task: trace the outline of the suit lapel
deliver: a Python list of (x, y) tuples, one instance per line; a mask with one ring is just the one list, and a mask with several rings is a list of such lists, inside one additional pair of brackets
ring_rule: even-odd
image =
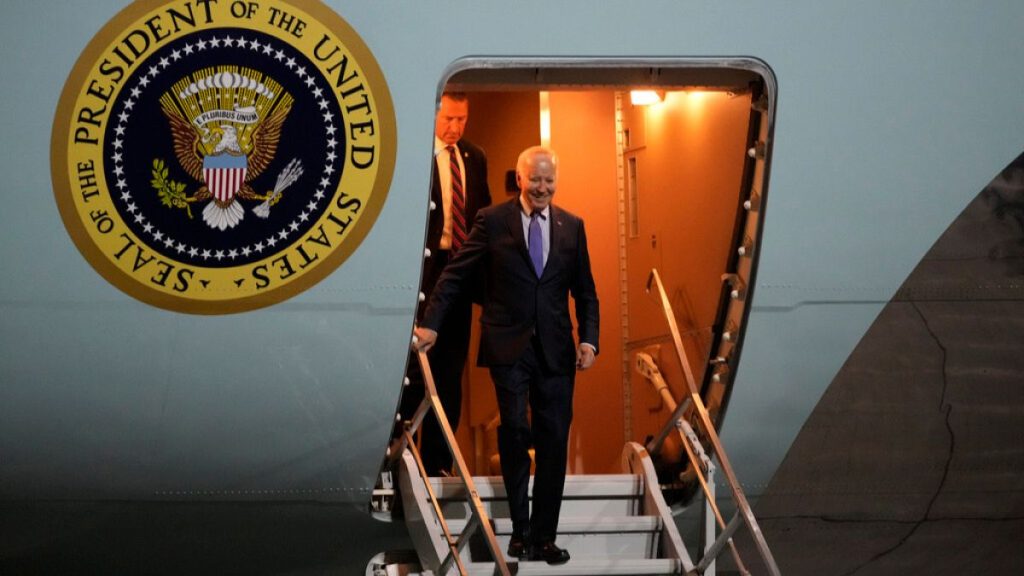
[(521, 214), (522, 210), (517, 196), (508, 204), (509, 208), (505, 219), (509, 234), (511, 235), (514, 245), (531, 272), (533, 269), (525, 239)]
[(564, 219), (561, 211), (551, 204), (549, 211), (550, 224), (549, 229), (549, 253), (541, 279), (546, 277), (560, 265), (559, 258), (560, 251), (557, 248), (562, 240), (565, 233), (563, 222)]
[[(549, 251), (548, 256), (541, 279), (545, 278), (560, 265), (560, 252), (557, 248), (565, 238), (566, 232), (564, 213), (552, 204), (549, 211), (550, 224), (549, 229)], [(508, 230), (518, 251), (522, 257), (524, 263), (532, 274), (533, 268), (523, 230), (523, 225), (521, 213), (522, 209), (517, 197), (509, 202), (509, 210), (505, 219)]]

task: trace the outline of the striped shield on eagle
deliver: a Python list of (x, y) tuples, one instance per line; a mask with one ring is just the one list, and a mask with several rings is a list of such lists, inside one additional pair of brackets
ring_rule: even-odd
[(245, 177), (248, 169), (248, 160), (245, 154), (222, 153), (215, 155), (208, 155), (203, 158), (203, 174), (208, 190), (213, 194), (214, 198), (222, 203), (226, 203), (233, 199), (245, 181)]

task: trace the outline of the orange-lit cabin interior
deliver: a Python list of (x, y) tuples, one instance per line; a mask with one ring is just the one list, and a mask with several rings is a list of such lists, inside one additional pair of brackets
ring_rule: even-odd
[[(599, 296), (601, 318), (600, 353), (595, 368), (578, 374), (570, 446), (569, 473), (620, 473), (620, 451), (627, 440), (643, 442), (660, 429), (670, 414), (652, 385), (635, 368), (637, 352), (646, 351), (655, 358), (676, 399), (684, 397), (687, 388), (659, 298), (645, 289), (652, 267), (658, 270), (674, 310), (693, 373), (713, 417), (719, 412), (729, 380), (709, 381), (710, 360), (723, 354), (722, 328), (743, 321), (741, 312), (727, 310), (730, 300), (722, 278), (730, 269), (751, 264), (737, 261), (735, 254), (749, 228), (742, 204), (751, 191), (748, 148), (764, 128), (752, 123), (752, 100), (758, 97), (757, 81), (743, 75), (728, 86), (685, 85), (657, 88), (662, 100), (648, 105), (632, 105), (628, 88), (616, 83), (544, 85), (517, 82), (512, 72), (465, 72), (454, 74), (446, 88), (469, 94), (470, 119), (464, 136), (487, 151), (490, 187), (494, 203), (508, 200), (516, 192), (506, 191), (506, 171), (513, 170), (520, 150), (539, 143), (550, 145), (560, 156), (559, 179), (555, 203), (585, 218), (590, 254)], [(463, 412), (457, 436), (462, 453), (475, 475), (498, 475), (496, 439), (497, 410), (493, 387), (486, 369), (475, 367), (479, 327), (475, 323), (465, 378)]]

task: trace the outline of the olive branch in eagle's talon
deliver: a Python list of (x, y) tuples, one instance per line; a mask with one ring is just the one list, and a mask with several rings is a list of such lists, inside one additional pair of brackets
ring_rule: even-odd
[(151, 183), (153, 187), (157, 192), (161, 201), (165, 206), (173, 208), (182, 208), (186, 210), (189, 219), (193, 218), (189, 204), (195, 198), (188, 198), (185, 193), (185, 184), (172, 180), (168, 180), (168, 171), (163, 160), (158, 158), (153, 161), (152, 179)]

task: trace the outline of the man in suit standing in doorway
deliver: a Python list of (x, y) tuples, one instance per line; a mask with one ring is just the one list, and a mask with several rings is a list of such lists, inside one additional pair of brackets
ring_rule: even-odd
[[(465, 241), (478, 210), (491, 204), (487, 172), (487, 160), (483, 150), (462, 138), (469, 114), (469, 102), (465, 93), (447, 92), (442, 95), (435, 120), (434, 159), (432, 174), (431, 199), (426, 243), (431, 255), (425, 259), (420, 291), (429, 299), (437, 280), (445, 266), (459, 250)], [(469, 344), (473, 302), (466, 300), (453, 307), (445, 320), (441, 336), (428, 356), (439, 398), (454, 433), (458, 426), (462, 405), (462, 376)], [(431, 411), (423, 422), (421, 436), (421, 456), (428, 476), (446, 475), (452, 468), (452, 458), (435, 417)], [(411, 383), (403, 395), (400, 410), (404, 420), (411, 419), (424, 395), (423, 380), (417, 358), (411, 356), (408, 374)], [(422, 318), (423, 306), (418, 309), (418, 318)]]
[[(483, 277), (483, 305), (478, 363), (489, 368), (496, 390), (501, 422), (498, 432), (502, 473), (509, 499), (513, 533), (507, 553), (511, 556), (560, 564), (569, 561), (569, 553), (554, 544), (565, 480), (575, 372), (592, 367), (597, 351), (599, 324), (598, 298), (591, 271), (583, 220), (551, 203), (557, 187), (557, 157), (551, 149), (537, 146), (526, 149), (519, 157), (515, 176), (521, 192), (514, 200), (480, 211), (463, 250), (445, 267), (416, 331), (416, 348), (427, 351), (443, 336), (448, 315), (471, 297), (475, 277)], [(536, 468), (531, 516), (528, 493), (531, 445), (535, 448)], [(569, 310), (569, 296), (573, 296), (580, 343), (575, 344)], [(532, 422), (526, 417), (529, 406)]]

